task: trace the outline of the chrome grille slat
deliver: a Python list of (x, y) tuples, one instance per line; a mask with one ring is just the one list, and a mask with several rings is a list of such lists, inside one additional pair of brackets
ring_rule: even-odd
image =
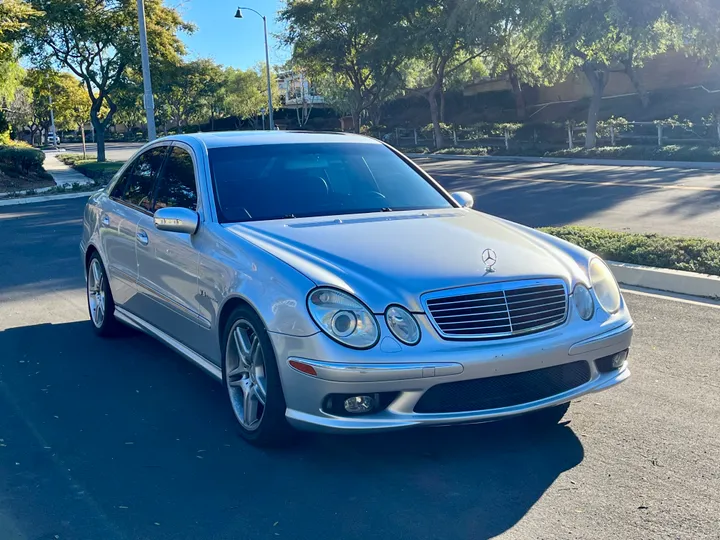
[(505, 310), (501, 310), (489, 312), (483, 312), (479, 313), (475, 312), (471, 312), (467, 314), (457, 314), (445, 315), (435, 316), (434, 319), (454, 318), (467, 316), (486, 315), (493, 315), (498, 313), (502, 313), (507, 314), (507, 309), (503, 309)]
[(522, 335), (549, 329), (562, 324), (567, 317), (568, 303), (568, 294), (564, 282), (559, 279), (547, 279), (502, 283), (468, 288), (460, 290), (432, 293), (425, 300), (425, 306), (431, 321), (443, 338), (450, 339), (492, 339)]
[(536, 298), (518, 301), (508, 300), (508, 303), (512, 305), (525, 304), (535, 302), (559, 301), (564, 301), (564, 296), (555, 294), (557, 295), (540, 298)]

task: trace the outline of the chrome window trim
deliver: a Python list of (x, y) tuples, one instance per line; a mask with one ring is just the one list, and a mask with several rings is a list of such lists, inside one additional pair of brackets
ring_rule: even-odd
[[(465, 341), (470, 340), (479, 341), (494, 340), (502, 338), (514, 338), (529, 334), (535, 334), (547, 329), (558, 327), (567, 322), (569, 311), (569, 291), (567, 283), (562, 278), (541, 278), (537, 279), (518, 280), (498, 282), (485, 285), (479, 285), (433, 291), (421, 295), (421, 303), (428, 319), (437, 333), (445, 340), (454, 341)], [(428, 301), (445, 298), (450, 299), (457, 296), (498, 292), (502, 292), (507, 307), (506, 291), (543, 286), (556, 286), (560, 284), (565, 292), (565, 314), (562, 320), (553, 322), (523, 330), (512, 330), (512, 322), (507, 308), (510, 331), (493, 333), (473, 334), (466, 335), (448, 334), (442, 330), (436, 321), (428, 305)]]

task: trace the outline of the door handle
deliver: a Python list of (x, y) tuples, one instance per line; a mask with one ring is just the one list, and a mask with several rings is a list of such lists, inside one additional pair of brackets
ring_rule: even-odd
[(106, 226), (107, 226), (110, 224), (110, 220), (109, 216), (105, 215), (102, 218), (102, 224)]
[(148, 245), (149, 241), (149, 239), (145, 231), (140, 230), (136, 233), (136, 237), (139, 243), (143, 245)]

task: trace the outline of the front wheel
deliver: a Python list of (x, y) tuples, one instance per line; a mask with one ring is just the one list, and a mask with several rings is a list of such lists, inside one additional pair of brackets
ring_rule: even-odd
[(87, 269), (87, 297), (89, 314), (95, 331), (98, 335), (105, 337), (116, 334), (119, 324), (114, 316), (114, 303), (107, 276), (104, 266), (97, 251), (91, 257)]
[(235, 309), (229, 318), (224, 331), (223, 378), (230, 400), (231, 406), (237, 420), (241, 437), (258, 446), (276, 445), (289, 439), (292, 431), (285, 418), (286, 407), (275, 356), (270, 339), (259, 317), (249, 307), (243, 306)]

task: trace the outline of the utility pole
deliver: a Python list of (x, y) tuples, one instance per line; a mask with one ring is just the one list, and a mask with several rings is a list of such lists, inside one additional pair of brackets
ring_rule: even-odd
[(144, 6), (144, 0), (137, 0), (138, 17), (140, 40), (141, 49), (144, 95), (143, 101), (146, 112), (146, 117), (148, 133), (148, 140), (152, 141), (156, 138), (156, 134), (154, 114), (154, 104), (149, 63)]
[(57, 133), (55, 125), (52, 98), (52, 89), (50, 89), (48, 96), (49, 100), (50, 116), (53, 135), (53, 146), (57, 149), (58, 145), (57, 142)]

